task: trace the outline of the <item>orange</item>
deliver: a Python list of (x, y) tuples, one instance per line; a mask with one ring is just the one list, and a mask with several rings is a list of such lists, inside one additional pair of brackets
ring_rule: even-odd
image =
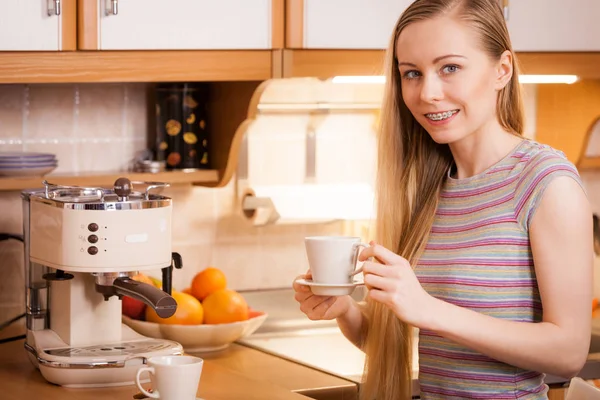
[(212, 267), (208, 267), (195, 275), (192, 281), (191, 288), (191, 292), (193, 296), (202, 301), (203, 300), (212, 293), (219, 290), (225, 289), (227, 285), (225, 274), (219, 269)]
[(181, 292), (184, 293), (194, 296), (193, 295), (191, 292), (191, 288), (187, 287), (189, 288), (186, 288)]
[(228, 323), (247, 320), (249, 317), (249, 308), (247, 303), (243, 296), (235, 291), (227, 289), (222, 289), (214, 292), (205, 298), (202, 304), (204, 309), (204, 322), (207, 324), (215, 324)]
[(150, 277), (142, 273), (139, 273), (134, 276), (130, 278), (132, 279), (141, 282), (146, 283), (152, 286), (154, 286), (154, 283), (153, 278)]
[(177, 309), (174, 315), (164, 319), (158, 316), (154, 310), (150, 307), (146, 307), (146, 321), (163, 324), (186, 325), (197, 325), (203, 323), (204, 313), (203, 307), (199, 300), (192, 296), (191, 295), (176, 291), (172, 291), (172, 296), (177, 303)]

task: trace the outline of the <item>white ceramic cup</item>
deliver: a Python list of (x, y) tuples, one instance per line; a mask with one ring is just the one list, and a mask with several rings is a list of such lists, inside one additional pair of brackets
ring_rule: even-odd
[(344, 284), (351, 283), (354, 275), (362, 271), (362, 266), (357, 269), (357, 258), (361, 248), (370, 246), (368, 244), (362, 243), (360, 237), (334, 236), (314, 236), (305, 238), (305, 245), (313, 282), (324, 284)]
[[(147, 361), (147, 366), (138, 369), (136, 377), (136, 384), (143, 394), (153, 399), (170, 400), (196, 400), (199, 383), (203, 365), (203, 359), (191, 356), (173, 356), (164, 356), (150, 357)], [(145, 372), (149, 372), (152, 385), (152, 392), (149, 392), (143, 388), (140, 382), (140, 375)]]

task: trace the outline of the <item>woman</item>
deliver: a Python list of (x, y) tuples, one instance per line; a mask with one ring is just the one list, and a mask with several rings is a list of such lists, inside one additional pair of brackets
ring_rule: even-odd
[(360, 254), (361, 261), (374, 257), (378, 262), (364, 262), (364, 275), (368, 292), (366, 308), (347, 297), (313, 296), (308, 288), (294, 284), (302, 310), (312, 319), (336, 319), (343, 333), (367, 354), (366, 376), (360, 398), (371, 400), (410, 398), (411, 327), (419, 328), (419, 381), (422, 399), (455, 398), (490, 399), (545, 399), (549, 388), (543, 383), (544, 372), (569, 378), (581, 370), (587, 355), (591, 331), (592, 213), (575, 167), (559, 151), (523, 138), (523, 113), (517, 65), (498, 0), (417, 0), (399, 17), (388, 52), (387, 78), (379, 138), (377, 240)]

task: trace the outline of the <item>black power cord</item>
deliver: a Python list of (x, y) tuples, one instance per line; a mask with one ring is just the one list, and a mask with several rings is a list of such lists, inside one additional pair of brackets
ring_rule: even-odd
[(27, 338), (26, 337), (26, 335), (18, 335), (20, 336), (16, 336), (3, 339), (0, 339), (0, 345), (6, 343), (23, 339)]
[[(0, 241), (8, 240), (9, 239), (13, 239), (19, 241), (24, 242), (23, 235), (14, 234), (6, 233), (0, 233)], [(20, 315), (0, 324), (0, 332), (6, 328), (10, 325), (18, 321), (27, 315), (24, 313)], [(0, 344), (1, 344), (18, 340), (25, 338), (25, 335), (20, 335), (18, 336), (10, 337), (8, 338), (0, 339)]]
[(24, 313), (14, 318), (1, 324), (0, 325), (0, 331), (1, 331), (13, 323), (16, 322), (22, 318), (23, 318), (27, 315)]
[[(16, 317), (15, 317), (8, 321), (4, 322), (0, 325), (0, 332), (4, 329), (6, 328), (13, 323), (17, 322), (18, 321), (26, 316), (26, 314), (22, 314)], [(0, 344), (1, 344), (18, 340), (26, 338), (25, 337), (25, 335), (17, 335), (19, 336), (10, 337), (2, 339), (0, 339)]]

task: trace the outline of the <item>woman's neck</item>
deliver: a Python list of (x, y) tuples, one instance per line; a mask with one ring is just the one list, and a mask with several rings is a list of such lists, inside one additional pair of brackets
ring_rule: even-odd
[(457, 142), (449, 144), (455, 163), (456, 172), (452, 175), (458, 179), (462, 179), (477, 175), (481, 173), (498, 162), (511, 152), (523, 139), (521, 136), (505, 131), (498, 123), (485, 129), (473, 133)]

